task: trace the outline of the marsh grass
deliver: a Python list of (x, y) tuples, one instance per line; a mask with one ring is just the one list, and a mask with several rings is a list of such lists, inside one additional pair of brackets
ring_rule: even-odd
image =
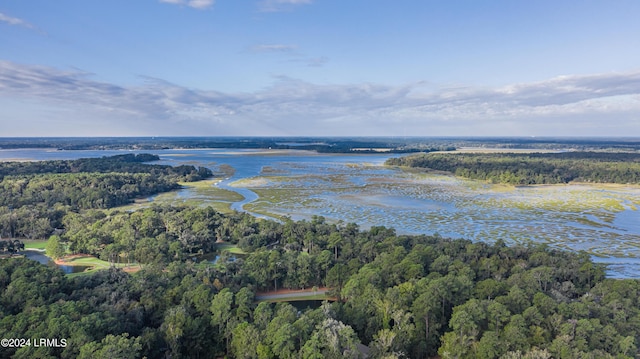
[(133, 211), (145, 208), (154, 204), (163, 205), (205, 207), (210, 206), (219, 212), (229, 213), (233, 211), (230, 209), (231, 203), (243, 200), (243, 196), (236, 192), (220, 188), (216, 186), (220, 179), (212, 179), (194, 182), (178, 182), (184, 188), (177, 190), (158, 194), (150, 199), (141, 199), (132, 204), (117, 207), (112, 210), (129, 211)]
[[(637, 234), (627, 233), (614, 225), (617, 214), (625, 210), (638, 209), (640, 187), (580, 184), (533, 186), (514, 186), (462, 179), (447, 175), (418, 172), (399, 172), (392, 176), (368, 175), (366, 171), (354, 165), (348, 168), (354, 173), (347, 174), (335, 173), (320, 175), (254, 177), (246, 183), (260, 198), (244, 207), (250, 211), (275, 217), (284, 214), (295, 219), (308, 219), (317, 214), (323, 215), (330, 221), (358, 222), (364, 229), (369, 225), (383, 225), (402, 229), (405, 234), (437, 233), (447, 236), (492, 242), (500, 238), (510, 243), (544, 242), (559, 248), (584, 251), (602, 257), (640, 257)], [(348, 179), (353, 175), (364, 178), (364, 185), (356, 185)]]
[(243, 196), (236, 192), (220, 188), (216, 186), (221, 180), (207, 180), (195, 182), (178, 183), (188, 190), (183, 196), (188, 197), (193, 197), (216, 201), (235, 202), (243, 200)]

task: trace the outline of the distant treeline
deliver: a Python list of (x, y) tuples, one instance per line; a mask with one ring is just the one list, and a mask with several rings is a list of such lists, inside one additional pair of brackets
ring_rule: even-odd
[(382, 148), (386, 149), (391, 153), (403, 153), (420, 152), (436, 150), (450, 150), (455, 148), (436, 141), (418, 142), (392, 138), (250, 138), (242, 137), (186, 138), (163, 137), (162, 138), (36, 138), (0, 139), (0, 148), (10, 149), (21, 148), (55, 148), (61, 150), (109, 150), (124, 149), (147, 150), (158, 150), (174, 148), (187, 148), (191, 149), (206, 148), (281, 149), (309, 150), (324, 153), (356, 153), (360, 154), (377, 153), (374, 149)]
[(640, 138), (565, 138), (543, 137), (462, 137), (458, 138), (450, 137), (107, 137), (103, 138), (0, 138), (0, 149), (33, 148), (51, 148), (69, 150), (101, 150), (110, 149), (155, 150), (175, 148), (231, 148), (315, 150), (321, 152), (367, 153), (366, 151), (353, 151), (353, 149), (372, 148), (388, 148), (395, 152), (411, 152), (428, 150), (434, 148), (442, 150), (464, 147), (499, 148), (521, 149), (525, 148), (584, 151), (640, 152)]
[(175, 181), (193, 181), (206, 178), (212, 176), (212, 172), (206, 168), (202, 167), (198, 168), (186, 165), (174, 167), (166, 165), (153, 165), (143, 163), (150, 162), (159, 160), (159, 156), (148, 154), (126, 154), (99, 158), (83, 158), (75, 160), (60, 160), (29, 162), (0, 162), (0, 179), (9, 175), (15, 176), (20, 175), (46, 174), (53, 173), (80, 173), (84, 172), (99, 173), (146, 173), (158, 177), (162, 176), (167, 177)]
[(568, 152), (564, 153), (533, 153), (525, 154), (503, 153), (486, 154), (484, 153), (428, 154), (389, 159), (386, 163), (390, 165), (426, 168), (433, 170), (450, 172), (462, 177), (493, 182), (520, 185), (569, 183), (573, 181), (580, 182), (611, 183), (640, 183), (640, 154), (626, 153), (591, 152)]
[(12, 237), (44, 238), (61, 225), (62, 216), (69, 210), (103, 209), (131, 203), (135, 198), (147, 196), (179, 188), (178, 181), (194, 181), (212, 177), (212, 173), (208, 168), (189, 166), (174, 167), (163, 165), (152, 165), (141, 163), (160, 159), (154, 155), (142, 154), (138, 155), (128, 154), (110, 157), (61, 161), (21, 162), (0, 162), (0, 238)]

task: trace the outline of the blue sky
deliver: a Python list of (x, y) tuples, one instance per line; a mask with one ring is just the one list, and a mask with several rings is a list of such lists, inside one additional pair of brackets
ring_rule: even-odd
[(271, 136), (304, 135), (491, 136), (640, 136), (640, 2), (635, 0), (599, 1), (563, 1), (292, 0), (3, 0), (0, 4), (0, 137), (17, 136), (258, 135)]

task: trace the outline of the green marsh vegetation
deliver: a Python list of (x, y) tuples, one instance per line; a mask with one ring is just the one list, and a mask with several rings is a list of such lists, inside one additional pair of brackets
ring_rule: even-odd
[[(236, 192), (217, 187), (217, 185), (220, 181), (218, 178), (214, 180), (205, 180), (193, 182), (178, 182), (183, 188), (180, 194), (176, 194), (176, 201), (180, 198), (184, 198), (188, 201), (201, 201), (201, 205), (212, 205), (218, 210), (223, 210), (230, 211), (229, 207), (231, 203), (241, 201), (245, 198)], [(165, 200), (163, 204), (173, 204), (175, 203)]]
[[(560, 248), (582, 250), (601, 257), (640, 257), (634, 234), (618, 227), (617, 217), (622, 213), (635, 210), (640, 196), (640, 187), (631, 185), (603, 184), (589, 184), (517, 186), (464, 179), (439, 173), (393, 170), (383, 176), (378, 173), (379, 167), (361, 167), (349, 168), (349, 173), (327, 173), (281, 176), (260, 176), (242, 180), (233, 184), (251, 189), (259, 195), (259, 199), (244, 206), (246, 210), (279, 218), (286, 215), (296, 219), (310, 219), (313, 215), (320, 214), (334, 221), (340, 220), (357, 222), (366, 225), (384, 225), (402, 228), (405, 233), (437, 232), (449, 236), (491, 241), (499, 237), (510, 243), (544, 242)], [(360, 181), (350, 181), (354, 177)]]

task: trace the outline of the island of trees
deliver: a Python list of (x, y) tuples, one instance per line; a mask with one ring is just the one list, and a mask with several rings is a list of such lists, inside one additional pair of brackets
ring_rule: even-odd
[(55, 229), (63, 227), (62, 220), (66, 213), (90, 209), (105, 209), (131, 203), (134, 199), (180, 188), (177, 181), (192, 181), (204, 179), (212, 176), (212, 172), (205, 167), (153, 165), (145, 163), (158, 160), (158, 156), (145, 154), (128, 154), (109, 157), (63, 161), (15, 162), (0, 162), (0, 238), (12, 238), (17, 237), (31, 239), (44, 238)]
[(439, 171), (446, 171), (465, 178), (517, 185), (548, 184), (568, 183), (573, 181), (578, 182), (635, 184), (640, 183), (640, 154), (633, 153), (611, 152), (566, 152), (562, 153), (431, 153), (388, 159), (387, 165), (416, 167)]
[[(135, 274), (116, 268), (69, 277), (60, 270), (22, 258), (0, 259), (0, 338), (66, 338), (66, 346), (25, 346), (21, 348), (1, 348), (0, 356), (16, 358), (203, 358), (326, 358), (454, 358), (635, 358), (640, 352), (640, 281), (605, 279), (603, 267), (592, 263), (587, 254), (559, 251), (542, 245), (508, 246), (498, 238), (489, 243), (422, 235), (398, 235), (392, 228), (374, 227), (364, 230), (351, 223), (328, 223), (320, 216), (307, 221), (267, 221), (242, 213), (221, 214), (210, 208), (152, 206), (136, 211), (103, 210), (121, 202), (83, 199), (114, 195), (126, 185), (119, 176), (126, 176), (136, 188), (148, 178), (154, 191), (174, 188), (171, 182), (192, 175), (211, 175), (202, 169), (177, 170), (140, 163), (136, 159), (101, 159), (111, 163), (93, 172), (67, 170), (71, 163), (41, 164), (49, 173), (25, 172), (3, 177), (3, 191), (23, 190), (4, 199), (1, 227), (3, 237), (29, 234), (30, 213), (40, 214), (62, 232), (51, 237), (68, 253), (90, 254), (114, 262), (124, 259), (142, 266)], [(296, 308), (288, 303), (272, 303), (256, 300), (256, 292), (280, 289), (312, 289), (327, 286), (332, 300), (312, 309)], [(219, 249), (232, 243), (244, 252), (235, 256)], [(123, 201), (147, 192), (145, 188), (127, 191)], [(108, 172), (120, 166), (140, 168), (140, 172)], [(210, 252), (221, 256), (214, 264), (205, 258)], [(33, 180), (39, 191), (27, 190)], [(31, 164), (6, 164), (17, 168)], [(93, 197), (90, 191), (105, 191)]]

